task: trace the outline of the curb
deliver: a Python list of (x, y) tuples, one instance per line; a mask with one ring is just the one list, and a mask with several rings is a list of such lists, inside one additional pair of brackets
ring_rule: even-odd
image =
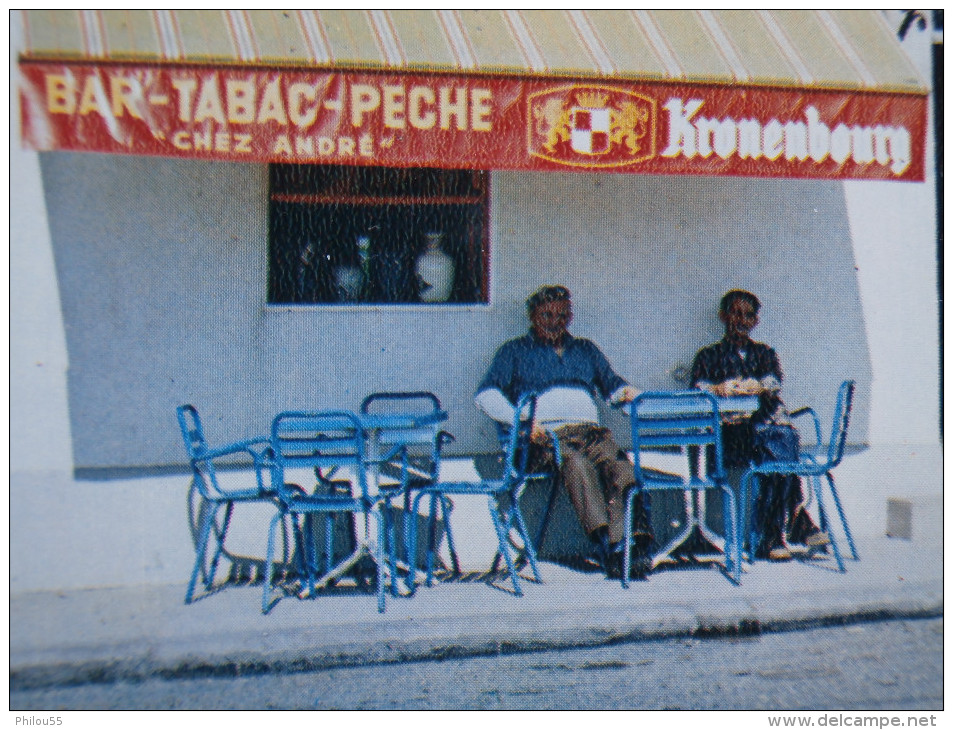
[(753, 613), (743, 616), (724, 617), (691, 615), (687, 612), (661, 620), (648, 617), (612, 627), (572, 627), (524, 632), (499, 633), (495, 636), (397, 640), (336, 646), (313, 646), (270, 654), (256, 651), (235, 652), (199, 657), (185, 653), (179, 657), (157, 658), (151, 648), (138, 657), (33, 664), (10, 668), (10, 691), (18, 691), (97, 684), (201, 678), (244, 677), (265, 674), (292, 674), (334, 668), (430, 661), (584, 648), (685, 637), (714, 639), (775, 633), (889, 620), (938, 618), (943, 616), (942, 594), (937, 600), (899, 602), (894, 605), (871, 605), (846, 612), (817, 612), (810, 615), (793, 611), (759, 618)]

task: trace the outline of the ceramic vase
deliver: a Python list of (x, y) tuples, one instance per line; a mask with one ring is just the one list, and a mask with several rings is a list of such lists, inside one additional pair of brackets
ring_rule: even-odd
[(441, 249), (444, 236), (443, 232), (430, 232), (425, 234), (427, 243), (425, 250), (417, 260), (416, 265), (416, 272), (419, 285), (421, 301), (430, 303), (435, 302), (444, 302), (449, 299), (453, 286), (455, 269), (454, 260)]
[(336, 267), (334, 273), (338, 294), (339, 301), (346, 302), (355, 302), (362, 301), (365, 297), (369, 283), (370, 238), (366, 236), (359, 236), (357, 240), (357, 247), (360, 264), (359, 266), (351, 266), (347, 265)]

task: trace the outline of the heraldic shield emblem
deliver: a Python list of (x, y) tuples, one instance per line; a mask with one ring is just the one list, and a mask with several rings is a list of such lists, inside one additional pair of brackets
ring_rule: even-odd
[(656, 123), (657, 114), (655, 100), (637, 93), (613, 87), (572, 85), (538, 92), (528, 96), (528, 150), (531, 155), (563, 165), (595, 168), (627, 166), (655, 157)]

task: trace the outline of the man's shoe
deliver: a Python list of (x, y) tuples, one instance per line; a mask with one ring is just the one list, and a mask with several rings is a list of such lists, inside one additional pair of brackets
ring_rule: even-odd
[(605, 569), (606, 579), (615, 580), (621, 579), (623, 571), (623, 554), (621, 550), (613, 550), (606, 556), (605, 565)]
[(820, 548), (829, 545), (831, 541), (828, 534), (829, 533), (819, 530), (805, 537), (804, 544), (810, 548)]
[(788, 561), (792, 559), (792, 554), (788, 548), (782, 545), (771, 548), (768, 554), (768, 559), (772, 561)]
[(652, 571), (653, 567), (653, 560), (649, 555), (636, 553), (632, 557), (632, 561), (630, 567), (630, 579), (637, 580), (646, 580), (648, 576)]
[(602, 546), (598, 545), (582, 558), (582, 569), (588, 572), (605, 572), (606, 554)]

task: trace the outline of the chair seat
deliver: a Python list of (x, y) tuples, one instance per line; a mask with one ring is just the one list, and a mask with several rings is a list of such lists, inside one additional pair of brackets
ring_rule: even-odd
[(211, 495), (208, 501), (219, 502), (243, 502), (267, 500), (277, 498), (277, 491), (268, 489), (264, 490), (256, 490), (223, 491), (221, 495)]
[(648, 478), (644, 477), (640, 482), (641, 489), (664, 489), (668, 490), (680, 487), (686, 489), (711, 489), (719, 486), (716, 482), (698, 479), (693, 477), (689, 479), (673, 474), (654, 474)]
[(425, 486), (419, 490), (425, 493), (431, 492), (438, 493), (448, 493), (460, 495), (471, 494), (491, 494), (504, 491), (509, 489), (511, 485), (503, 480), (487, 480), (480, 482), (445, 482), (441, 481), (432, 485)]
[(752, 466), (751, 470), (756, 473), (767, 474), (794, 474), (804, 476), (824, 475), (831, 467), (826, 461), (818, 462), (813, 455), (802, 453), (797, 461), (768, 461)]
[(343, 498), (339, 496), (323, 495), (296, 495), (285, 502), (291, 512), (323, 512), (346, 511), (362, 511), (366, 506), (362, 500), (357, 498)]

